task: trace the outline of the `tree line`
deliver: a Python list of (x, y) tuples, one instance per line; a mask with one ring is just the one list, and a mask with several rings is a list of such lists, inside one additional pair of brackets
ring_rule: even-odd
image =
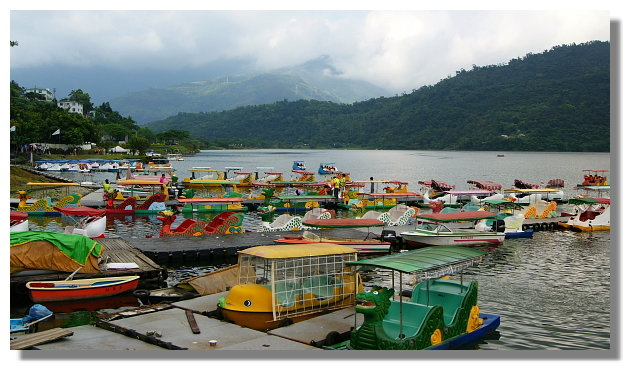
[(96, 107), (91, 101), (90, 95), (79, 89), (71, 91), (66, 99), (83, 104), (83, 113), (73, 113), (58, 107), (57, 100), (47, 101), (43, 95), (28, 91), (16, 82), (11, 80), (10, 89), (11, 152), (19, 152), (26, 145), (37, 143), (67, 144), (78, 147), (88, 142), (94, 143), (98, 149), (107, 150), (121, 143), (135, 154), (142, 155), (150, 148), (171, 146), (181, 151), (194, 151), (199, 149), (201, 143), (191, 138), (188, 130), (170, 130), (155, 132), (146, 127), (140, 127), (130, 116), (126, 117), (113, 110), (107, 101)]
[(608, 42), (593, 42), (557, 46), (538, 54), (531, 53), (503, 64), (473, 67), (469, 70), (463, 69), (433, 85), (421, 87), (407, 94), (377, 98), (351, 104), (339, 104), (314, 100), (282, 101), (273, 104), (244, 106), (231, 110), (201, 113), (183, 113), (146, 125), (154, 131), (165, 131), (169, 129), (188, 130), (194, 137), (203, 141), (203, 147), (335, 148), (545, 151), (588, 152), (610, 152), (610, 47)]

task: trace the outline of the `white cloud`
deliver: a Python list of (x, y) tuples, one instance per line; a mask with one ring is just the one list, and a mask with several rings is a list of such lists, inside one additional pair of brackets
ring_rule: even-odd
[(146, 66), (183, 68), (200, 65), (222, 58), (248, 58), (264, 70), (297, 64), (322, 55), (330, 55), (337, 68), (348, 77), (366, 80), (397, 91), (413, 89), (426, 84), (432, 84), (462, 68), (468, 69), (472, 66), (504, 63), (529, 52), (538, 53), (555, 45), (609, 39), (609, 13), (592, 11), (287, 11), (11, 11), (11, 40), (19, 40), (19, 47), (11, 50), (11, 67), (26, 67), (57, 64), (76, 66), (96, 65), (137, 68)]

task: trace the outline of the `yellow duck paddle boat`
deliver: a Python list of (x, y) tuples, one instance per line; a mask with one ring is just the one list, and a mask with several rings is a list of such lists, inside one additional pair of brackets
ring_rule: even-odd
[(352, 306), (355, 300), (355, 296), (362, 288), (361, 279), (346, 263), (358, 259), (356, 250), (344, 245), (321, 243), (309, 244), (259, 246), (239, 251), (238, 266), (238, 283), (230, 289), (227, 295), (219, 300), (218, 306), (223, 319), (239, 325), (258, 330), (268, 330), (287, 325), (328, 312)]

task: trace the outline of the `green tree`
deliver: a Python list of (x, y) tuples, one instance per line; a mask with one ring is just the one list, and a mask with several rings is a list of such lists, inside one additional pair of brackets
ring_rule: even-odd
[(143, 155), (150, 148), (151, 144), (149, 140), (143, 137), (138, 136), (134, 136), (129, 140), (128, 144), (128, 148), (132, 151), (133, 154), (137, 153), (139, 155)]

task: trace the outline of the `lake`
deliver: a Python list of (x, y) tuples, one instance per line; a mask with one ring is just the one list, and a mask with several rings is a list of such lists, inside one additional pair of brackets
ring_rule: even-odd
[[(476, 279), (479, 283), (479, 304), (481, 311), (501, 315), (500, 338), (488, 340), (477, 347), (482, 350), (553, 349), (611, 349), (611, 232), (582, 233), (555, 231), (535, 233), (533, 239), (509, 239), (498, 247), (486, 248), (488, 254), (482, 263), (465, 271), (464, 280)], [(293, 160), (302, 160), (309, 171), (317, 172), (320, 163), (332, 162), (342, 171), (350, 173), (353, 180), (365, 180), (372, 176), (376, 180), (396, 180), (409, 182), (410, 191), (419, 191), (418, 181), (433, 179), (456, 185), (456, 189), (466, 189), (468, 180), (491, 180), (509, 189), (516, 178), (532, 183), (543, 183), (556, 177), (565, 180), (565, 196), (576, 194), (575, 185), (582, 182), (583, 169), (610, 169), (611, 159), (609, 153), (454, 152), (450, 151), (300, 150), (215, 150), (201, 152), (182, 161), (172, 162), (180, 181), (189, 175), (188, 169), (194, 167), (209, 167), (219, 170), (229, 167), (242, 167), (244, 171), (254, 171), (259, 167), (270, 167), (290, 177)], [(157, 235), (161, 223), (153, 216), (109, 220), (107, 234), (142, 240), (147, 235)], [(205, 266), (171, 270), (169, 282), (173, 283), (210, 270), (217, 266)], [(67, 223), (61, 218), (33, 218), (32, 225), (37, 229), (58, 231)], [(250, 213), (245, 220), (247, 229), (257, 229), (258, 216)], [(115, 177), (105, 173), (96, 175), (96, 181)], [(388, 282), (371, 276), (374, 282)]]

